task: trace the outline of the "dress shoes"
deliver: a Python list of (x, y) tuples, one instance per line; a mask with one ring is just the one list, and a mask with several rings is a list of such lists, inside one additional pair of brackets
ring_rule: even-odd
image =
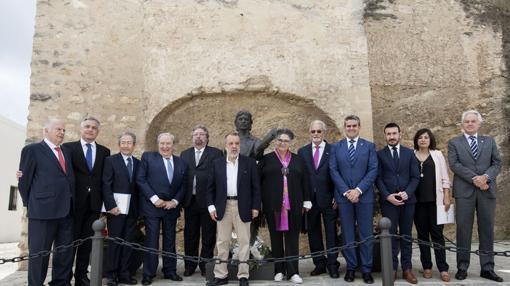
[(336, 266), (329, 266), (327, 267), (328, 271), (330, 277), (335, 279), (339, 278), (339, 275), (338, 266), (334, 265)]
[(503, 282), (503, 279), (499, 276), (492, 270), (484, 270), (486, 271), (481, 271), (480, 276), (480, 277), (494, 281), (499, 282)]
[(143, 284), (141, 285), (151, 285), (152, 283), (152, 278), (144, 276), (142, 279), (141, 283)]
[(322, 266), (316, 266), (312, 271), (310, 274), (312, 276), (317, 276), (327, 272), (326, 267)]
[(430, 269), (424, 269), (423, 274), (423, 278), (428, 279), (432, 278), (432, 270)]
[(87, 276), (83, 276), (83, 277), (76, 278), (75, 276), (75, 281), (74, 285), (77, 286), (90, 286), (90, 281), (88, 277)]
[(455, 278), (458, 280), (465, 280), (467, 276), (467, 271), (465, 270), (461, 270), (459, 269), (455, 275)]
[(450, 281), (450, 277), (448, 272), (446, 271), (442, 271), (444, 272), (440, 272), (440, 279), (444, 282), (448, 282)]
[(108, 278), (107, 280), (107, 284), (105, 285), (110, 286), (117, 286), (118, 284), (115, 278)]
[(362, 277), (365, 284), (372, 284), (374, 283), (374, 279), (371, 273), (369, 272), (365, 273), (362, 273)]
[(183, 281), (183, 278), (175, 273), (170, 273), (172, 274), (166, 274), (164, 275), (164, 279), (169, 279), (173, 281)]
[(136, 285), (138, 283), (136, 279), (132, 277), (126, 277), (124, 278), (119, 278), (118, 281), (119, 284), (134, 285)]
[(349, 282), (353, 282), (355, 279), (355, 271), (353, 270), (347, 270), (344, 277), (344, 281)]
[(239, 281), (239, 286), (249, 286), (249, 284), (248, 279), (243, 277), (244, 278), (240, 278)]
[(413, 273), (411, 269), (407, 269), (403, 271), (403, 279), (405, 279), (408, 283), (413, 284), (417, 284), (418, 282), (417, 278), (416, 277)]
[(192, 275), (195, 271), (191, 269), (185, 269), (184, 274), (183, 272), (183, 276), (188, 277)]
[(216, 278), (216, 276), (213, 280), (206, 283), (206, 286), (215, 286), (228, 284), (228, 277), (222, 278)]

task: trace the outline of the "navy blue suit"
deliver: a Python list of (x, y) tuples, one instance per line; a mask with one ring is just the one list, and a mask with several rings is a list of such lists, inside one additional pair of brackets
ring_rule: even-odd
[[(376, 184), (380, 194), (381, 208), (383, 216), (388, 217), (391, 221), (390, 234), (397, 234), (397, 225), (399, 230), (399, 235), (411, 235), (416, 199), (415, 192), (419, 182), (419, 175), (418, 162), (412, 150), (400, 145), (400, 151), (398, 165), (394, 164), (392, 153), (387, 145), (377, 152), (379, 161), (378, 174)], [(401, 265), (403, 270), (412, 269), (411, 257), (412, 255), (412, 243), (404, 240), (400, 240), (401, 258)], [(408, 196), (408, 200), (406, 200), (404, 205), (396, 206), (386, 200), (390, 194), (402, 191), (406, 192)], [(399, 247), (397, 244), (397, 238), (392, 238), (393, 269), (396, 271), (398, 267), (398, 257)]]
[[(24, 174), (19, 181), (19, 190), (24, 206), (27, 207), (29, 253), (33, 254), (45, 250), (50, 250), (53, 244), (55, 247), (72, 244), (73, 235), (72, 222), (72, 216), (74, 212), (74, 191), (75, 183), (70, 152), (63, 146), (61, 147), (66, 167), (66, 172), (62, 169), (56, 156), (47, 144), (43, 141), (25, 146), (22, 151), (19, 170)], [(54, 255), (52, 265), (52, 280), (49, 285), (66, 285), (71, 278), (72, 264), (72, 247)], [(29, 260), (28, 273), (28, 285), (43, 285), (47, 273), (49, 256), (45, 256)]]
[[(322, 228), (322, 220), (324, 224), (327, 250), (337, 246), (337, 229), (336, 225), (337, 213), (335, 209), (333, 209), (334, 185), (330, 175), (329, 165), (329, 161), (331, 150), (331, 145), (326, 143), (317, 169), (315, 168), (313, 159), (312, 144), (305, 145), (298, 150), (298, 154), (303, 160), (308, 170), (312, 207), (307, 213), (308, 219), (308, 235), (310, 250), (311, 252), (324, 251)], [(313, 257), (314, 264), (318, 267), (325, 267), (327, 263), (330, 268), (338, 268), (339, 264), (337, 260), (338, 253), (328, 253), (327, 261), (324, 256), (319, 256)]]
[[(139, 165), (139, 160), (132, 156), (132, 176), (130, 177), (125, 161), (121, 153), (119, 153), (106, 158), (104, 164), (102, 189), (105, 208), (108, 211), (118, 206), (114, 199), (114, 193), (131, 194), (130, 205), (128, 214), (120, 214), (116, 216), (109, 214), (107, 216), (108, 233), (110, 237), (119, 237), (127, 241), (133, 242), (136, 234), (136, 226), (138, 215), (138, 189), (135, 182), (136, 171)], [(127, 281), (130, 277), (129, 268), (129, 264), (132, 251), (129, 247), (120, 246), (111, 242), (108, 246), (106, 270), (106, 276), (109, 278), (119, 278)]]
[[(144, 246), (159, 249), (159, 243), (160, 225), (162, 222), (163, 232), (163, 250), (170, 252), (175, 253), (176, 220), (179, 216), (180, 204), (183, 200), (185, 191), (185, 186), (187, 178), (187, 166), (185, 162), (178, 157), (173, 155), (173, 177), (171, 182), (169, 181), (163, 157), (157, 152), (144, 152), (136, 176), (136, 182), (141, 193), (140, 198), (140, 213), (144, 218), (146, 234)], [(144, 259), (144, 269), (143, 273), (144, 277), (152, 278), (155, 277), (158, 264), (158, 256), (151, 254), (145, 254)], [(179, 202), (178, 207), (168, 210), (161, 208), (157, 208), (149, 199), (156, 194), (161, 200), (168, 201), (175, 199)], [(176, 274), (176, 258), (163, 257), (163, 270), (165, 276)]]
[[(376, 150), (373, 143), (361, 138), (359, 138), (356, 144), (354, 161), (351, 162), (348, 149), (350, 144), (346, 138), (336, 143), (333, 147), (330, 162), (330, 173), (335, 185), (335, 199), (337, 202), (340, 216), (341, 226), (344, 244), (349, 244), (355, 242), (356, 224), (362, 241), (373, 234), (373, 212), (374, 196), (373, 185), (377, 177), (378, 165)], [(373, 243), (370, 241), (360, 246), (361, 270), (364, 274), (372, 271), (373, 253)], [(358, 267), (358, 263), (355, 248), (345, 249), (344, 253), (347, 263), (347, 270), (353, 271)], [(358, 188), (363, 192), (359, 197), (359, 203), (351, 203), (344, 195), (345, 192)]]

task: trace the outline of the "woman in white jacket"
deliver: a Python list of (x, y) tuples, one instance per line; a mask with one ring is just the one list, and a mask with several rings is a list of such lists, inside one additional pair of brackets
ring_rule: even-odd
[[(450, 206), (450, 182), (447, 167), (444, 156), (440, 151), (436, 149), (436, 141), (434, 136), (429, 129), (419, 129), (414, 137), (414, 143), (415, 155), (419, 162), (420, 174), (420, 181), (415, 193), (417, 200), (414, 220), (418, 235), (418, 239), (429, 242), (431, 238), (434, 244), (445, 245), (445, 240), (443, 234), (443, 225), (437, 225), (437, 216), (438, 206), (447, 211)], [(429, 246), (420, 244), (420, 258), (423, 268), (423, 277), (427, 279), (432, 277), (432, 270), (431, 251)], [(450, 279), (448, 272), (449, 267), (446, 261), (446, 253), (444, 249), (434, 249), (437, 267), (440, 272), (441, 281), (448, 282)]]

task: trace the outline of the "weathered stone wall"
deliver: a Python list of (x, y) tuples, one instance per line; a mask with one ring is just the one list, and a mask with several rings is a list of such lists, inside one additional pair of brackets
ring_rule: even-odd
[(496, 231), (498, 238), (508, 237), (510, 226), (508, 219), (510, 212), (504, 205), (510, 197), (508, 193), (509, 173), (509, 158), (508, 129), (510, 89), (509, 79), (510, 53), (510, 4), (506, 1), (484, 1), (368, 0), (365, 10), (365, 28), (367, 33), (369, 52), (370, 83), (372, 95), (374, 125), (374, 138), (380, 147), (384, 142), (382, 130), (386, 123), (394, 121), (400, 124), (404, 133), (404, 143), (411, 147), (414, 134), (418, 129), (425, 127), (431, 128), (438, 140), (438, 146), (446, 155), (448, 139), (460, 134), (460, 117), (462, 112), (468, 109), (478, 109), (484, 117), (482, 132), (495, 137), (500, 149), (503, 161), (503, 168), (498, 180), (498, 200), (496, 224)]

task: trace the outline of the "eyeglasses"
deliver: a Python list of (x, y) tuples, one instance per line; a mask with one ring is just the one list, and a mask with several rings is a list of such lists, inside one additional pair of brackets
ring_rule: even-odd
[(317, 134), (315, 133), (320, 134), (322, 133), (322, 130), (311, 130), (310, 133), (313, 134)]
[(290, 143), (290, 140), (282, 139), (277, 139), (278, 142), (283, 143)]

